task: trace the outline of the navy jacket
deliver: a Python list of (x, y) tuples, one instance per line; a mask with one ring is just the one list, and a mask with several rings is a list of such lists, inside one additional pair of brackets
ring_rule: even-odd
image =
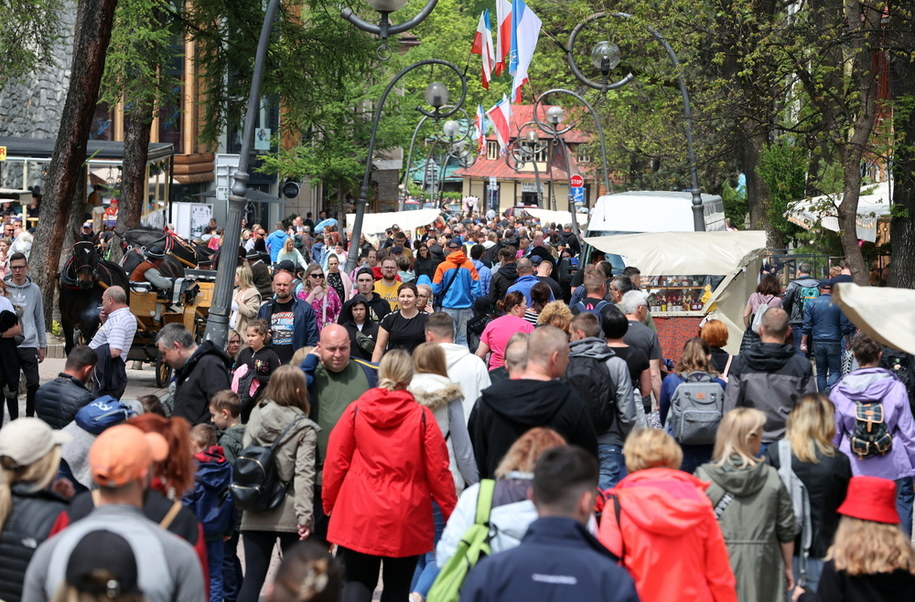
[(632, 577), (617, 564), (618, 559), (589, 534), (584, 526), (570, 518), (548, 517), (535, 520), (529, 527), (526, 535), (518, 547), (483, 559), (470, 573), (461, 591), (461, 602), (531, 602), (567, 602), (573, 600), (600, 600), (606, 602), (638, 602), (639, 598)]
[(837, 305), (833, 304), (829, 293), (821, 293), (819, 297), (810, 300), (804, 305), (802, 333), (812, 337), (814, 342), (840, 342), (843, 337), (853, 335), (856, 329)]
[[(310, 304), (293, 296), (293, 318), (294, 322), (293, 339), (293, 346), (296, 350), (306, 346), (315, 346), (318, 342), (318, 333), (316, 315)], [(275, 298), (262, 305), (258, 313), (258, 319), (265, 319), (269, 326), (274, 309)]]

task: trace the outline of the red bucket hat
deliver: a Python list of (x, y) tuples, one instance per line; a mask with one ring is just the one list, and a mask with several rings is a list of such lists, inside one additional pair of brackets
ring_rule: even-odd
[(868, 476), (857, 476), (851, 478), (848, 486), (846, 498), (837, 510), (838, 513), (849, 517), (876, 522), (894, 524), (899, 524), (900, 520), (896, 506), (896, 483), (891, 480)]

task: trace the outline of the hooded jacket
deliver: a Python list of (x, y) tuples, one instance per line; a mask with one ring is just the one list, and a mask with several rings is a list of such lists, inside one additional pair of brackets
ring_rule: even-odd
[(47, 348), (46, 333), (44, 325), (44, 317), (43, 304), (40, 288), (27, 277), (23, 285), (15, 285), (11, 275), (4, 279), (7, 287), (7, 296), (17, 310), (21, 309), (20, 322), (24, 339), (18, 346), (22, 348)]
[[(292, 296), (293, 328), (293, 337), (292, 342), (294, 350), (306, 346), (315, 346), (318, 342), (318, 335), (317, 316), (312, 306), (303, 300)], [(269, 326), (275, 307), (276, 300), (271, 298), (259, 309), (258, 318), (266, 320)]]
[(754, 344), (745, 352), (736, 357), (732, 363), (725, 393), (724, 412), (740, 407), (751, 407), (763, 411), (766, 416), (763, 437), (764, 442), (769, 443), (784, 437), (787, 416), (796, 404), (797, 398), (803, 394), (816, 392), (816, 384), (809, 361), (796, 353), (793, 346), (784, 344), (759, 342)]
[(799, 324), (803, 322), (803, 301), (800, 297), (800, 288), (818, 287), (819, 281), (811, 276), (807, 276), (790, 281), (786, 289), (783, 298), (783, 309), (789, 314), (789, 322), (792, 324)]
[[(836, 408), (836, 435), (833, 441), (850, 460), (853, 476), (865, 475), (895, 480), (915, 475), (915, 425), (909, 405), (905, 385), (889, 371), (882, 368), (873, 367), (859, 369), (843, 377), (834, 387), (829, 396)], [(860, 458), (851, 451), (850, 440), (855, 428), (856, 402), (881, 400), (884, 411), (884, 421), (893, 440), (891, 450), (885, 455)]]
[(181, 369), (176, 371), (176, 387), (174, 397), (174, 415), (185, 418), (193, 425), (210, 422), (209, 401), (218, 392), (230, 388), (231, 381), (229, 372), (232, 362), (223, 351), (219, 349), (210, 341), (204, 341), (197, 348)]
[(637, 411), (635, 398), (627, 363), (621, 358), (617, 357), (612, 348), (608, 347), (605, 341), (595, 337), (590, 337), (570, 343), (569, 362), (570, 367), (578, 358), (591, 358), (604, 363), (607, 370), (615, 397), (616, 418), (608, 431), (601, 433), (597, 433), (599, 444), (622, 446), (626, 437), (635, 425), (637, 418)]
[(409, 392), (372, 388), (348, 406), (330, 435), (324, 468), (322, 495), (324, 511), (329, 515), (328, 541), (364, 554), (399, 558), (423, 554), (433, 549), (434, 528), (431, 501), (437, 502), (446, 521), (456, 505), (456, 495), (444, 438), (430, 410), (417, 404)]
[[(518, 291), (523, 293), (525, 297), (527, 305), (531, 306), (533, 303), (531, 295), (531, 291), (532, 287), (540, 282), (537, 276), (530, 274), (526, 274), (526, 275), (518, 277), (514, 283), (507, 290), (507, 292)], [(551, 290), (551, 301), (555, 299)]]
[(498, 301), (502, 300), (507, 292), (509, 287), (513, 285), (518, 278), (516, 267), (516, 263), (513, 261), (499, 267), (492, 275), (488, 297), (494, 307)]
[(449, 254), (444, 261), (437, 266), (433, 280), (433, 293), (441, 307), (449, 309), (467, 309), (471, 308), (475, 299), (481, 295), (479, 277), (472, 261), (465, 255), (464, 251), (460, 249)]
[[(370, 362), (372, 358), (372, 351), (364, 349), (358, 343), (357, 332), (369, 337), (373, 340), (377, 342), (378, 324), (369, 317), (369, 304), (365, 297), (357, 293), (350, 300), (343, 304), (338, 321), (339, 324), (345, 327), (349, 335), (350, 341), (350, 355)], [(358, 303), (366, 304), (366, 316), (365, 321), (360, 332), (352, 313), (352, 307)]]
[(197, 468), (194, 488), (184, 496), (183, 503), (192, 510), (204, 529), (205, 538), (209, 541), (221, 541), (224, 535), (231, 535), (234, 513), (231, 494), (229, 490), (232, 480), (232, 468), (220, 446), (213, 446), (196, 454)]
[(709, 485), (682, 471), (666, 468), (651, 468), (628, 474), (610, 493), (619, 497), (620, 519), (617, 523), (614, 500), (610, 499), (604, 509), (598, 539), (615, 555), (622, 556), (623, 564), (634, 578), (640, 598), (643, 602), (678, 600), (703, 601), (736, 601), (735, 580), (729, 561), (727, 548), (705, 492)]
[(285, 436), (278, 446), (275, 456), (275, 461), (279, 478), (291, 484), (278, 508), (264, 512), (243, 512), (241, 530), (247, 530), (296, 533), (299, 525), (312, 524), (317, 437), (320, 427), (304, 415), (300, 408), (289, 406), (281, 406), (268, 399), (258, 403), (253, 410), (243, 438), (245, 447), (254, 444), (265, 446), (272, 445), (290, 423), (300, 420)]
[(706, 492), (713, 506), (717, 505), (728, 491), (735, 497), (724, 510), (718, 522), (727, 545), (739, 600), (761, 602), (784, 602), (784, 566), (779, 544), (794, 541), (794, 515), (791, 499), (775, 468), (763, 462), (748, 468), (737, 468), (736, 457), (719, 466), (715, 463), (704, 464), (696, 470), (695, 477), (711, 483)]
[(531, 524), (521, 544), (512, 550), (483, 559), (469, 575), (461, 591), (461, 600), (468, 602), (527, 602), (533, 600), (540, 602), (564, 602), (572, 600), (600, 600), (604, 602), (635, 602), (639, 600), (633, 580), (627, 572), (616, 564), (616, 558), (593, 537), (582, 524), (571, 518), (552, 516), (538, 519)]
[(55, 379), (40, 386), (35, 395), (35, 409), (36, 415), (55, 429), (63, 429), (72, 421), (80, 409), (94, 400), (95, 396), (84, 384), (71, 375), (61, 372)]
[(462, 388), (464, 419), (467, 423), (473, 408), (482, 391), (491, 385), (491, 381), (485, 362), (480, 358), (470, 352), (466, 346), (452, 343), (440, 343), (440, 347), (445, 351), (448, 377)]
[(463, 413), (462, 399), (464, 395), (459, 385), (440, 375), (428, 373), (414, 373), (413, 379), (407, 389), (414, 397), (417, 403), (431, 410), (441, 431), (444, 435), (449, 455), (449, 468), (454, 479), (456, 491), (459, 495), (466, 486), (478, 482), (478, 470), (474, 459), (472, 446)]
[(580, 446), (598, 458), (597, 439), (584, 401), (565, 384), (557, 380), (547, 381), (520, 379), (499, 382), (484, 390), (470, 417), (469, 427), (475, 455), (481, 478), (492, 478), (499, 463), (514, 442), (532, 427), (551, 427), (566, 439), (567, 443)]

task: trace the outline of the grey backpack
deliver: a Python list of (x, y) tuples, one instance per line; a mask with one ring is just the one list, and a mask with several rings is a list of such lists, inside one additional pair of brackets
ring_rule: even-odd
[(680, 444), (695, 445), (706, 445), (714, 443), (717, 430), (723, 414), (724, 390), (707, 372), (692, 372), (684, 376), (684, 382), (679, 385), (672, 396), (668, 419), (667, 430)]
[(796, 536), (800, 536), (799, 565), (798, 585), (803, 585), (806, 579), (809, 554), (812, 542), (812, 524), (809, 498), (806, 486), (794, 472), (792, 466), (792, 452), (790, 442), (786, 439), (777, 441), (779, 462), (778, 474), (788, 492), (791, 499), (795, 518), (795, 530)]

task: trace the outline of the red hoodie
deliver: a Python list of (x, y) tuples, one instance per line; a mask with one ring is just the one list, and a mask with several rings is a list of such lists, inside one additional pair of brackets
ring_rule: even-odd
[(618, 557), (624, 551), (623, 564), (635, 580), (640, 599), (644, 602), (666, 602), (673, 600), (736, 602), (735, 581), (730, 565), (727, 548), (705, 490), (710, 485), (683, 471), (664, 468), (652, 468), (630, 474), (608, 493), (618, 495), (621, 509), (622, 544), (612, 498), (608, 498), (602, 516), (598, 539)]

